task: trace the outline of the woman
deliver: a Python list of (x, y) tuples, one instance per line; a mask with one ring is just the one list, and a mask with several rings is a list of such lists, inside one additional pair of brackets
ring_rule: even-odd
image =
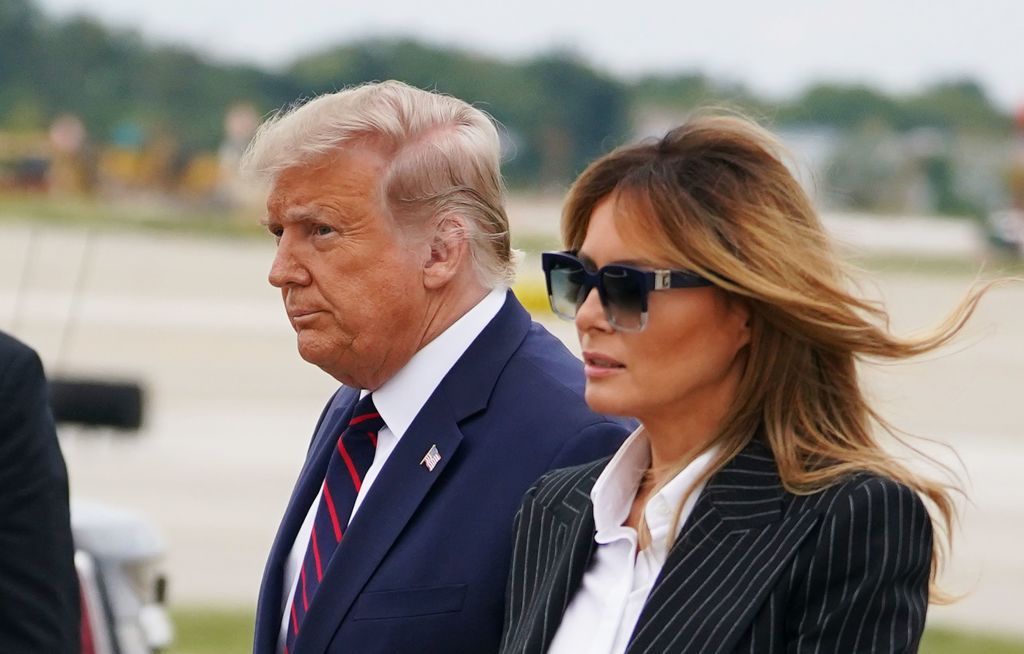
[[(637, 417), (642, 425), (610, 460), (548, 474), (529, 491), (519, 513), (502, 651), (561, 654), (733, 652), (915, 652), (942, 550), (932, 531), (947, 533), (954, 511), (947, 487), (911, 472), (878, 445), (873, 427), (890, 428), (865, 399), (855, 366), (860, 359), (900, 360), (935, 349), (956, 335), (986, 289), (971, 293), (944, 325), (923, 338), (905, 339), (889, 334), (884, 309), (851, 293), (843, 270), (806, 195), (782, 162), (778, 146), (764, 130), (734, 117), (703, 117), (688, 122), (658, 141), (621, 148), (592, 164), (572, 187), (563, 216), (563, 237), (570, 251), (543, 255), (552, 309), (576, 321), (587, 375), (586, 400), (595, 411)], [(922, 497), (935, 509), (931, 518)]]

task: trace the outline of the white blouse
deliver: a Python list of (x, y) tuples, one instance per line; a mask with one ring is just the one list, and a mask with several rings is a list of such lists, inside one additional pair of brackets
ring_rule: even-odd
[[(644, 514), (652, 542), (644, 549), (637, 553), (637, 530), (624, 526), (644, 472), (650, 464), (650, 446), (641, 426), (626, 440), (600, 475), (591, 492), (596, 530), (595, 540), (597, 545), (593, 563), (584, 576), (580, 587), (570, 602), (547, 654), (620, 654), (624, 652), (649, 594), (666, 560), (670, 546), (668, 538), (675, 510), (692, 483), (707, 470), (717, 453), (714, 447), (698, 456), (647, 502)], [(704, 486), (700, 485), (687, 498), (673, 538), (678, 535)]]

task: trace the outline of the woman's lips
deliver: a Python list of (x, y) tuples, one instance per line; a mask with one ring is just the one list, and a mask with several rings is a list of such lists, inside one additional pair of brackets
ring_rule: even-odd
[(589, 379), (600, 379), (609, 377), (620, 373), (625, 370), (624, 364), (608, 356), (595, 352), (586, 351), (583, 354), (585, 376)]

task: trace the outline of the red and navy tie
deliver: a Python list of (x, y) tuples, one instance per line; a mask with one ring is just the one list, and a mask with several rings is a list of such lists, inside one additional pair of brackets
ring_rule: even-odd
[(373, 403), (372, 395), (368, 394), (357, 403), (353, 415), (331, 454), (323, 486), (321, 501), (316, 513), (310, 539), (303, 561), (291, 608), (285, 651), (290, 652), (333, 554), (344, 537), (356, 498), (364, 478), (373, 461), (377, 442), (377, 433), (385, 425)]

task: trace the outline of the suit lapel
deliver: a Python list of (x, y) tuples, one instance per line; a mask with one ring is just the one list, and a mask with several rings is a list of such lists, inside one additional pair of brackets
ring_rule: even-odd
[[(430, 490), (453, 459), (463, 437), (442, 399), (435, 394), (400, 440), (353, 520), (324, 573), (324, 578), (306, 617), (294, 648), (294, 652), (323, 652), (358, 595)], [(434, 445), (441, 457), (432, 471), (420, 463)]]
[(332, 398), (321, 416), (304, 465), (294, 488), (268, 557), (259, 594), (254, 642), (254, 652), (258, 654), (269, 654), (276, 651), (282, 618), (281, 604), (285, 590), (283, 586), (284, 567), (300, 528), (322, 484), (333, 446), (343, 426), (347, 423), (359, 395), (359, 390), (343, 387)]
[[(441, 478), (455, 457), (463, 436), (459, 423), (485, 407), (501, 370), (525, 337), (530, 324), (529, 316), (510, 292), (503, 307), (444, 378), (397, 444), (365, 499), (324, 573), (324, 578), (295, 643), (295, 654), (324, 652), (357, 597), (437, 481)], [(434, 446), (441, 458), (431, 470), (421, 463)], [(322, 482), (324, 471), (318, 471)]]
[(539, 654), (548, 650), (569, 602), (578, 590), (595, 550), (595, 523), (589, 493), (607, 462), (606, 458), (582, 471), (580, 477), (559, 481), (569, 487), (566, 496), (557, 503), (539, 508), (539, 517), (532, 518), (530, 530), (535, 534), (536, 543), (543, 543), (545, 548), (540, 551), (531, 550), (530, 557), (539, 557), (529, 565), (537, 567), (536, 571), (529, 573), (540, 577), (538, 584), (530, 583), (523, 589), (529, 594), (521, 598), (529, 612), (517, 618), (516, 633), (508, 634), (514, 644), (508, 651)]
[(578, 590), (596, 549), (595, 534), (596, 530), (590, 492), (608, 460), (592, 467), (584, 478), (562, 502), (551, 509), (555, 522), (556, 532), (561, 532), (557, 547), (556, 561), (545, 579), (540, 592), (546, 599), (541, 607), (544, 615), (533, 621), (535, 628), (531, 634), (529, 644), (525, 651), (544, 652), (548, 649), (571, 599)]
[(632, 654), (643, 652), (669, 652), (730, 651), (746, 629), (780, 574), (819, 519), (814, 511), (784, 517), (784, 494), (775, 463), (766, 447), (754, 441), (710, 480), (671, 551), (640, 616), (627, 651)]

